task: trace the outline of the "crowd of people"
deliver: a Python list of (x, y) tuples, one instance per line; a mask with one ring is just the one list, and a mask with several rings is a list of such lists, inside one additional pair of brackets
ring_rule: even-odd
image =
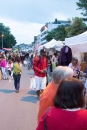
[[(32, 52), (26, 55), (25, 59), (24, 57), (20, 54), (13, 54), (11, 51), (8, 55), (2, 54), (0, 54), (0, 67), (2, 71), (2, 76), (3, 80), (7, 80), (9, 75), (11, 79), (14, 79), (14, 83), (15, 89), (17, 94), (18, 93), (20, 88), (20, 84), (21, 72), (22, 72), (21, 68), (21, 64), (24, 64), (24, 62), (26, 58), (29, 59), (32, 70), (33, 69), (35, 77), (36, 89), (37, 96), (38, 96), (40, 100), (39, 105), (39, 109), (37, 119), (38, 125), (36, 129), (37, 130), (84, 130), (82, 129), (87, 130), (87, 109), (86, 111), (87, 105), (87, 93), (84, 93), (84, 89), (85, 87), (83, 83), (79, 79), (78, 72), (80, 69), (80, 65), (77, 58), (75, 57), (72, 58), (72, 62), (67, 65), (69, 66), (61, 66), (59, 53), (53, 53), (55, 54), (51, 56), (43, 49), (42, 49), (39, 54), (36, 52)], [(52, 79), (50, 83), (47, 81), (47, 77), (49, 77), (50, 75)]]
[(3, 76), (1, 76), (3, 80), (9, 80), (7, 79), (13, 80), (14, 78), (14, 84), (16, 92), (17, 94), (19, 92), (20, 84), (21, 70), (21, 60), (19, 56), (17, 55), (19, 54), (15, 54), (12, 52), (10, 52), (6, 54), (5, 53), (1, 54), (3, 53), (0, 53), (0, 69), (1, 73), (0, 74)]
[[(58, 130), (56, 129), (63, 130), (82, 130), (82, 129), (86, 130), (87, 128), (87, 123), (86, 125), (87, 119), (87, 115), (86, 117), (87, 112), (86, 107), (87, 109), (87, 93), (84, 92), (84, 88), (85, 88), (84, 84), (79, 79), (79, 75), (78, 71), (80, 71), (80, 65), (77, 58), (75, 57), (73, 57), (71, 63), (68, 64), (68, 66), (60, 66), (60, 61), (59, 63), (60, 58), (59, 55), (55, 54), (51, 57), (50, 55), (50, 58), (48, 53), (46, 56), (46, 52), (43, 50), (40, 51), (40, 56), (35, 58), (33, 62), (34, 66), (35, 78), (36, 84), (37, 96), (40, 96), (39, 108), (38, 115), (38, 125), (36, 129), (37, 130)], [(46, 87), (46, 81), (49, 70), (52, 72), (52, 80)]]
[[(68, 73), (63, 80), (63, 77), (60, 83), (55, 85), (54, 82), (56, 81), (53, 81), (54, 87), (54, 89), (52, 83), (48, 86), (46, 86), (50, 88), (46, 88), (46, 89), (41, 96), (39, 110), (38, 122), (38, 126), (37, 126), (36, 130), (84, 130), (82, 129), (86, 130), (87, 128), (87, 110), (84, 110), (83, 108), (85, 104), (85, 98), (83, 92), (84, 86), (81, 81), (75, 78), (68, 78), (68, 76), (71, 76), (72, 73), (72, 71), (70, 75), (70, 73)], [(53, 75), (56, 76), (56, 72), (55, 71)], [(62, 73), (67, 74), (67, 73), (65, 71)], [(52, 91), (54, 91), (53, 95), (52, 92)], [(59, 78), (58, 81), (60, 78), (59, 76)]]

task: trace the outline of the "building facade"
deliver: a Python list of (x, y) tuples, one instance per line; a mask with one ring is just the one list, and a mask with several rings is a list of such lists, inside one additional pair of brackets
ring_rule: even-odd
[(47, 43), (46, 38), (46, 37), (48, 34), (48, 32), (50, 32), (55, 29), (59, 26), (64, 25), (65, 26), (69, 26), (70, 24), (70, 22), (69, 21), (57, 20), (56, 18), (54, 22), (51, 22), (47, 23), (40, 29), (40, 33), (37, 37), (36, 41), (34, 41), (35, 45), (35, 47), (40, 44), (42, 44), (42, 45), (46, 43)]

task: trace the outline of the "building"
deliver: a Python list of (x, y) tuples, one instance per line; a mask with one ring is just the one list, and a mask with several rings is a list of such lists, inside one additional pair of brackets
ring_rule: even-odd
[(32, 43), (32, 48), (35, 48), (37, 45), (37, 36), (34, 36), (34, 41)]
[(69, 26), (70, 24), (70, 22), (68, 21), (58, 20), (56, 18), (54, 22), (52, 22), (46, 23), (40, 30), (40, 34), (38, 35), (36, 39), (35, 38), (33, 43), (35, 47), (39, 44), (43, 44), (47, 43), (46, 38), (46, 37), (48, 34), (48, 32), (50, 32), (54, 29), (55, 29), (59, 26), (64, 25), (65, 26)]
[(56, 18), (54, 22), (51, 22), (47, 23), (41, 28), (40, 32), (41, 31), (40, 35), (41, 37), (40, 38), (41, 42), (39, 43), (44, 44), (48, 41), (46, 41), (46, 37), (48, 34), (48, 32), (50, 32), (54, 29), (55, 29), (59, 26), (64, 25), (65, 26), (69, 26), (70, 24), (70, 22), (68, 21), (58, 20)]

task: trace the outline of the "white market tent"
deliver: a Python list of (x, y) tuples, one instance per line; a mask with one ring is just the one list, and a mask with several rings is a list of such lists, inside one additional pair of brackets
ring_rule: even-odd
[(56, 45), (56, 47), (60, 47), (60, 49), (63, 45), (63, 42), (61, 41), (57, 41), (54, 39), (51, 40), (51, 41), (43, 45), (45, 48), (49, 49), (50, 48), (54, 48)]
[(77, 53), (82, 53), (87, 52), (87, 31), (81, 34), (70, 38), (66, 38), (65, 41), (65, 45), (69, 46), (72, 50), (72, 52), (73, 54), (79, 52)]
[(38, 50), (39, 51), (44, 48), (46, 49), (50, 49), (53, 48), (59, 51), (60, 51), (61, 47), (63, 47), (63, 41), (57, 41), (54, 39), (51, 40), (51, 41), (39, 47)]

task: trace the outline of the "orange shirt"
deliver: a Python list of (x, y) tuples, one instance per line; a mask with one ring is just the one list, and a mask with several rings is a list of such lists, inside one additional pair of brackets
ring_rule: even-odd
[(54, 104), (53, 105), (54, 98), (56, 94), (57, 90), (57, 88), (54, 84), (53, 82), (50, 82), (42, 94), (40, 98), (39, 110), (38, 115), (38, 122), (39, 122), (43, 114), (47, 109), (49, 107), (53, 106)]

